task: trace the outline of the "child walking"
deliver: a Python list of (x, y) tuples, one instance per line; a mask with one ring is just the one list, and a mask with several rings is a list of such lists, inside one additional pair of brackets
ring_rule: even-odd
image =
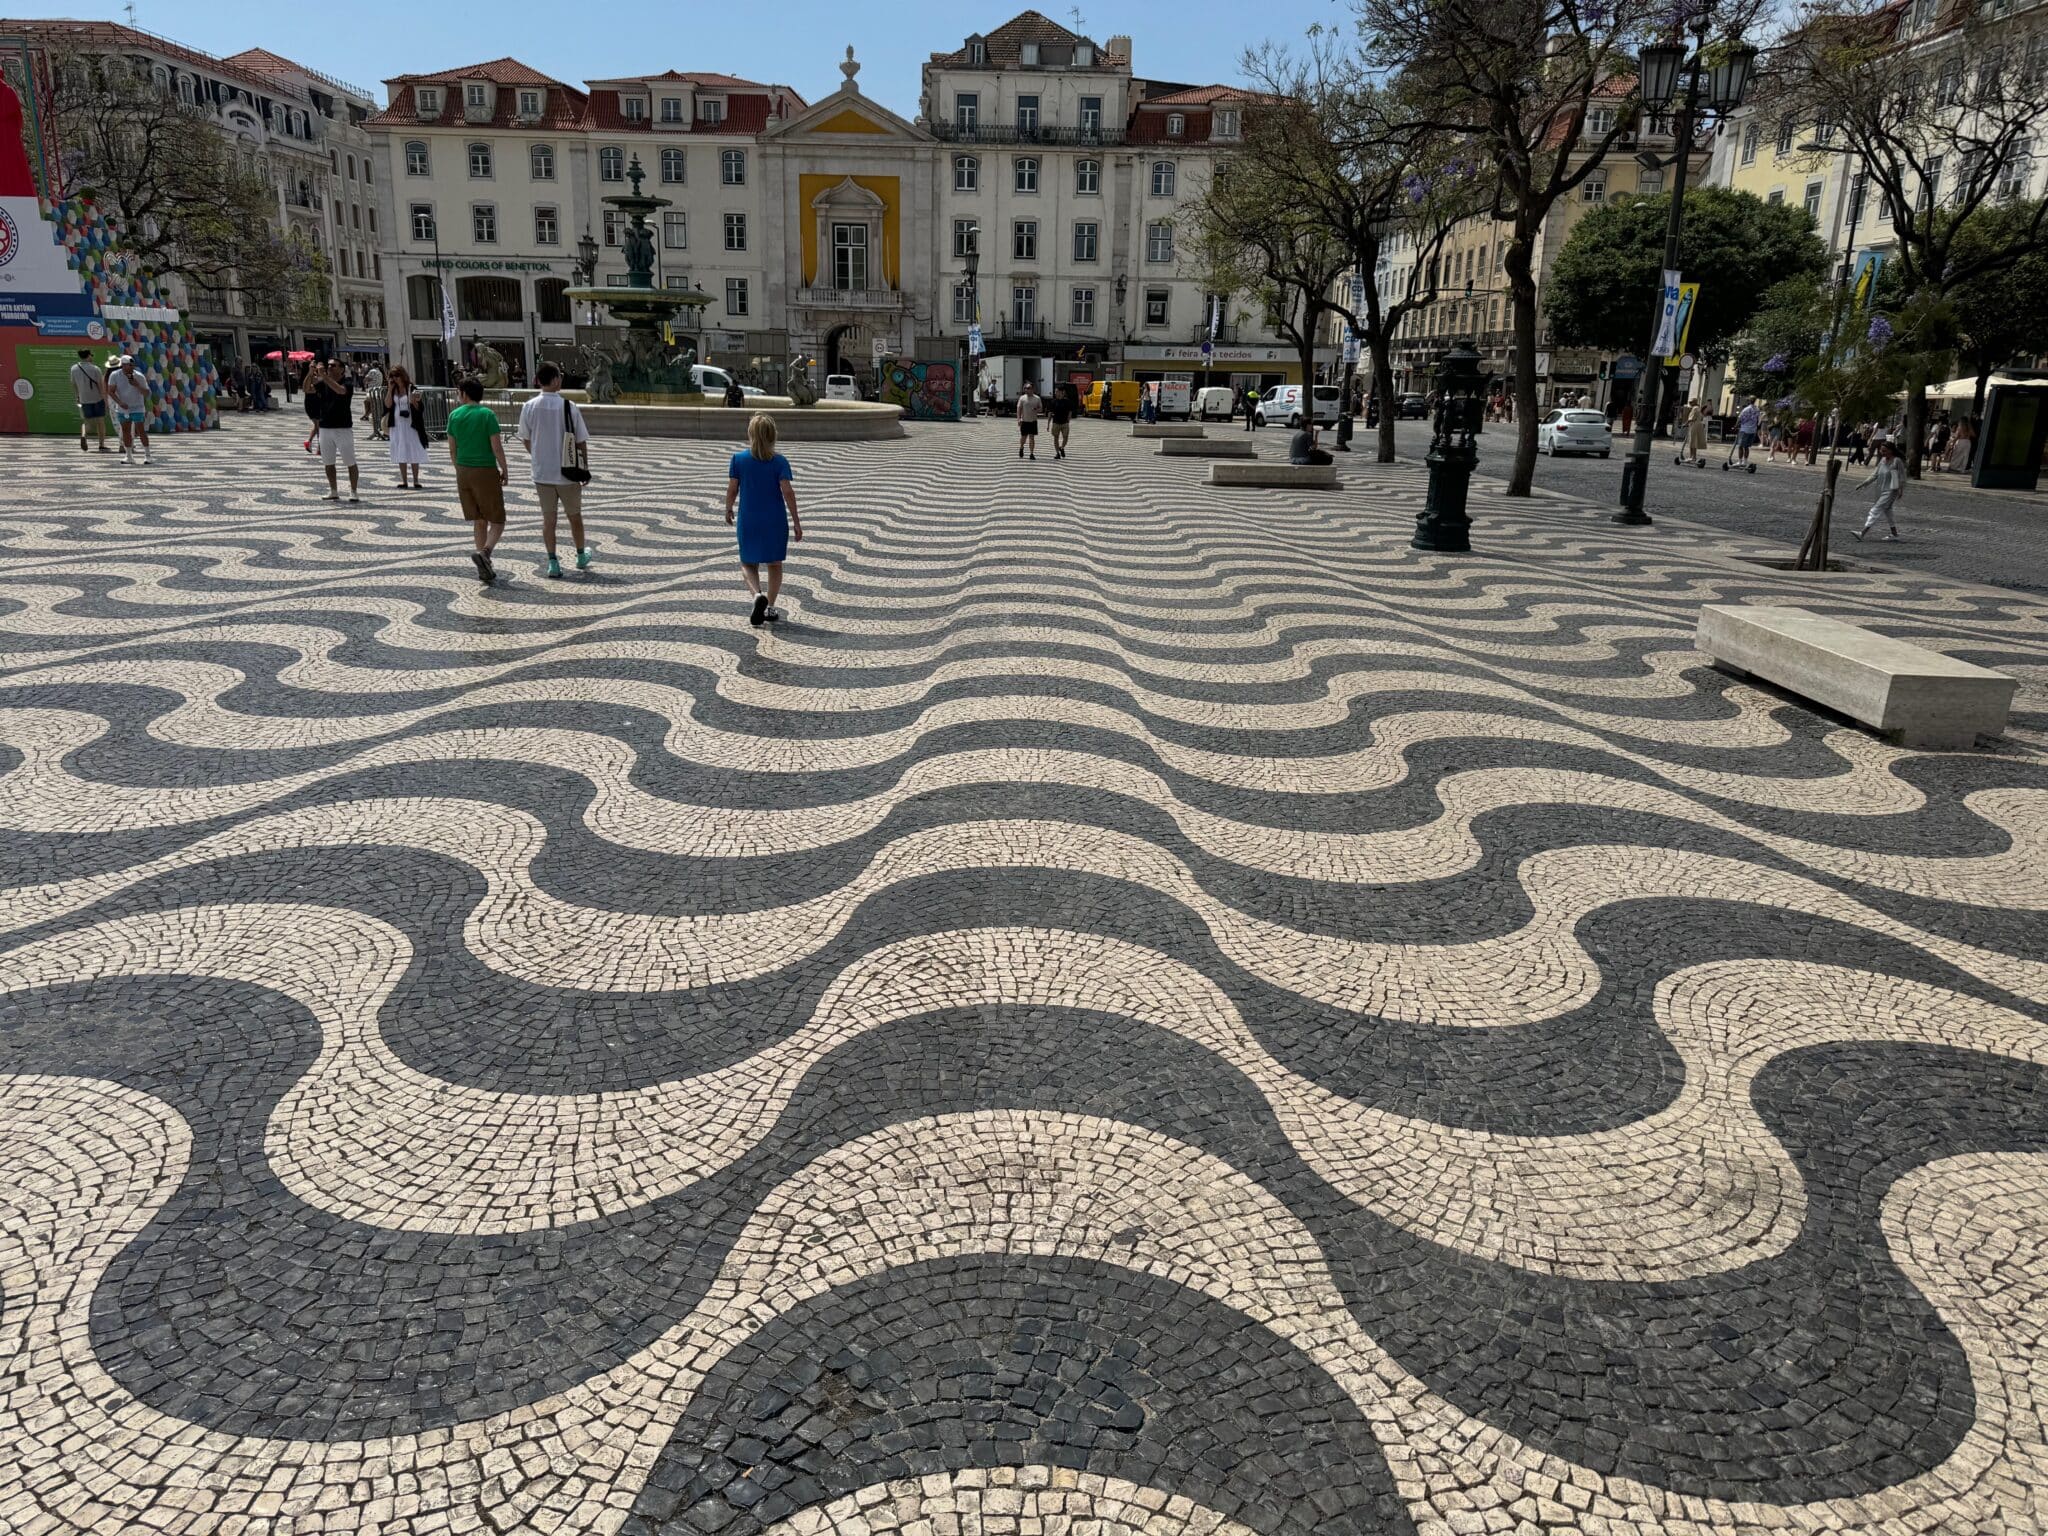
[[(732, 456), (726, 497), (725, 520), (736, 528), (739, 557), (752, 601), (748, 622), (755, 626), (779, 621), (784, 615), (776, 605), (789, 539), (802, 540), (803, 532), (789, 461), (776, 450), (776, 425), (770, 414), (755, 414), (748, 424), (748, 449)], [(761, 566), (767, 566), (767, 589), (762, 588)]]

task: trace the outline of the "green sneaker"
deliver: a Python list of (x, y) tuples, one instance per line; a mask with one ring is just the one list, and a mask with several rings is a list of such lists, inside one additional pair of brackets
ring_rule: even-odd
[(594, 558), (594, 546), (587, 546), (578, 549), (575, 563), (577, 569), (582, 570), (589, 568)]
[(556, 556), (550, 555), (546, 562), (545, 573), (546, 577), (560, 579), (563, 574), (561, 563)]

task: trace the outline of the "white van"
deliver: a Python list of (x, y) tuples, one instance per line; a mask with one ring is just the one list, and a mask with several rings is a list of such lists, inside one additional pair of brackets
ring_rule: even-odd
[[(1282, 384), (1266, 391), (1257, 407), (1258, 426), (1283, 423), (1291, 428), (1302, 425), (1303, 405), (1303, 386)], [(1317, 385), (1312, 387), (1312, 406), (1315, 422), (1319, 425), (1336, 425), (1341, 411), (1341, 387), (1336, 385)]]
[(854, 376), (849, 374), (833, 374), (827, 376), (824, 382), (823, 399), (840, 401), (857, 401), (860, 397), (858, 385)]
[(1190, 384), (1184, 380), (1161, 380), (1157, 386), (1157, 413), (1159, 418), (1185, 420), (1190, 417)]
[(693, 365), (690, 370), (693, 389), (701, 393), (722, 397), (732, 382), (730, 374), (722, 368), (706, 365)]
[(1235, 394), (1228, 386), (1208, 386), (1195, 393), (1194, 412), (1202, 420), (1230, 420), (1233, 413)]

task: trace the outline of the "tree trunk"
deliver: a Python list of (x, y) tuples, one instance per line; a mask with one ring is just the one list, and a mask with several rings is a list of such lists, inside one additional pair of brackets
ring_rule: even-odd
[(1378, 345), (1371, 347), (1371, 391), (1379, 406), (1376, 463), (1393, 463), (1396, 457), (1394, 412), (1395, 401), (1391, 360), (1391, 340), (1383, 336)]
[(1538, 404), (1536, 373), (1536, 288), (1530, 267), (1528, 242), (1519, 235), (1508, 243), (1506, 259), (1510, 284), (1516, 372), (1514, 393), (1516, 417), (1516, 448), (1505, 494), (1512, 497), (1528, 497), (1531, 493), (1537, 446)]
[(1988, 380), (1994, 370), (1992, 364), (1988, 361), (1981, 363), (1976, 374), (1971, 419), (1979, 425), (1980, 431), (1984, 412), (1984, 403), (1988, 385)]
[(1907, 473), (1913, 479), (1921, 478), (1923, 465), (1923, 448), (1926, 432), (1927, 405), (1924, 380), (1916, 378), (1908, 382), (1904, 431), (1907, 439)]

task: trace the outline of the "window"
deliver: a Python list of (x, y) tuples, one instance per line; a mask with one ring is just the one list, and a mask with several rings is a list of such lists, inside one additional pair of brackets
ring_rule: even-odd
[(1613, 107), (1597, 106), (1588, 111), (1586, 123), (1586, 133), (1592, 137), (1603, 137), (1614, 128), (1615, 114)]
[(1039, 160), (1035, 157), (1019, 157), (1013, 162), (1014, 182), (1014, 190), (1019, 193), (1036, 193), (1038, 189)]
[(426, 176), (430, 174), (430, 162), (428, 146), (424, 141), (407, 141), (404, 146), (404, 151), (406, 174), (410, 176)]
[(1782, 187), (1769, 192), (1766, 198), (1766, 202), (1771, 205), (1778, 205), (1783, 203), (1785, 194)]
[(1804, 208), (1809, 217), (1818, 225), (1820, 221), (1823, 189), (1823, 183), (1819, 181), (1810, 181), (1805, 185)]
[(955, 127), (960, 130), (970, 132), (978, 127), (978, 93), (970, 92), (956, 93), (955, 106)]
[(1961, 61), (1952, 56), (1943, 65), (1937, 79), (1936, 92), (1937, 105), (1947, 107), (1959, 104), (1962, 96), (1963, 76)]
[(978, 223), (971, 219), (954, 219), (953, 224), (953, 256), (957, 259), (963, 259), (970, 255), (978, 254)]
[(725, 119), (725, 103), (723, 99), (715, 98), (707, 98), (699, 102), (699, 120), (708, 124), (722, 124)]
[(1852, 180), (1850, 186), (1848, 215), (1852, 240), (1854, 230), (1866, 210), (1868, 179), (1867, 173), (1858, 173)]
[(866, 289), (869, 226), (865, 223), (835, 223), (832, 227), (832, 271), (833, 287), (840, 291), (861, 291)]
[(952, 323), (963, 325), (970, 324), (974, 321), (974, 292), (972, 287), (965, 283), (954, 284), (952, 290)]
[(346, 157), (347, 168), (346, 173), (348, 179), (353, 181), (356, 177), (356, 162), (355, 157), (351, 154)]
[(985, 66), (987, 61), (986, 46), (984, 41), (976, 40), (971, 43), (969, 51), (971, 64), (976, 67)]
[(606, 286), (616, 288), (623, 288), (628, 286), (630, 275), (622, 273), (615, 273), (606, 275)]
[(682, 212), (670, 211), (663, 214), (662, 221), (663, 246), (667, 249), (678, 250), (687, 249), (687, 227), (686, 214)]
[(2029, 141), (2020, 141), (2014, 145), (2006, 157), (2001, 161), (1996, 180), (1996, 195), (2001, 200), (2016, 200), (2025, 196), (2031, 177), (2031, 147)]
[(1029, 329), (1035, 325), (1036, 287), (1032, 284), (1018, 284), (1013, 287), (1012, 318), (1013, 324), (1020, 329)]
[(724, 249), (728, 251), (743, 251), (747, 249), (747, 227), (745, 214), (728, 212), (723, 216)]
[(603, 242), (606, 247), (616, 247), (620, 245), (622, 233), (626, 226), (625, 217), (621, 212), (615, 209), (607, 209), (603, 216)]
[(682, 99), (678, 97), (665, 97), (661, 99), (660, 121), (665, 124), (679, 124), (684, 121)]
[(1092, 221), (1076, 222), (1073, 227), (1073, 261), (1093, 263), (1098, 259), (1098, 224)]
[(978, 192), (978, 161), (974, 156), (958, 155), (953, 158), (955, 192)]
[(1662, 194), (1665, 189), (1663, 169), (1656, 170), (1639, 170), (1637, 189), (1641, 196), (1653, 196)]
[(1830, 144), (1833, 137), (1833, 125), (1824, 114), (1816, 117), (1814, 128), (1814, 134), (1815, 142), (1823, 146)]
[(1016, 125), (1020, 134), (1025, 135), (1035, 134), (1039, 125), (1039, 95), (1020, 95), (1017, 99), (1017, 118)]
[(495, 243), (497, 239), (497, 225), (495, 207), (489, 204), (477, 204), (472, 206), (472, 233), (476, 243)]
[(196, 105), (196, 93), (193, 78), (188, 75), (180, 74), (177, 83), (178, 96), (182, 103), (188, 105)]
[(725, 280), (725, 311), (728, 316), (745, 316), (749, 313), (748, 298), (748, 282), (747, 278), (729, 277)]
[(1083, 135), (1092, 135), (1100, 132), (1102, 112), (1102, 98), (1098, 96), (1081, 96), (1079, 100), (1079, 125)]
[(530, 179), (548, 181), (555, 179), (555, 152), (551, 144), (535, 144), (530, 147)]
[(1073, 288), (1071, 296), (1070, 323), (1078, 327), (1092, 327), (1095, 322), (1095, 288), (1086, 286)]
[(624, 180), (624, 159), (622, 150), (615, 146), (606, 146), (599, 151), (600, 180), (607, 182), (620, 182)]
[(1212, 121), (1212, 136), (1218, 139), (1235, 140), (1239, 135), (1239, 112), (1235, 109), (1216, 109)]
[(1038, 225), (1036, 220), (1018, 220), (1013, 223), (1013, 258), (1022, 261), (1035, 261), (1037, 256), (1037, 239)]
[(415, 91), (416, 111), (422, 115), (437, 115), (440, 111), (442, 102), (441, 93), (438, 89), (420, 88)]
[(1168, 137), (1177, 138), (1184, 136), (1185, 126), (1185, 118), (1183, 114), (1177, 112), (1168, 114), (1166, 122), (1166, 132)]
[(519, 116), (526, 118), (537, 118), (542, 112), (542, 93), (537, 90), (521, 89), (517, 95), (517, 111)]
[(465, 107), (474, 110), (484, 109), (488, 104), (486, 87), (479, 83), (469, 83), (464, 86)]
[(1170, 296), (1169, 290), (1164, 288), (1150, 288), (1145, 290), (1144, 303), (1145, 325), (1149, 328), (1165, 327), (1168, 323)]
[(665, 184), (675, 185), (684, 184), (686, 177), (685, 152), (678, 148), (663, 149), (660, 155), (660, 179)]
[(373, 237), (377, 232), (377, 211), (375, 206), (371, 206), (366, 210), (367, 216), (368, 231)]
[(1171, 197), (1175, 194), (1176, 169), (1173, 162), (1166, 160), (1158, 160), (1152, 164), (1150, 183), (1152, 195), (1158, 197)]
[(743, 186), (746, 180), (745, 152), (737, 149), (729, 149), (721, 152), (721, 183), (726, 186)]
[(541, 323), (567, 325), (572, 319), (567, 293), (568, 282), (558, 278), (539, 278), (535, 284), (536, 305)]
[(1084, 158), (1076, 161), (1076, 183), (1075, 190), (1077, 194), (1090, 196), (1099, 195), (1100, 185), (1100, 161), (1090, 158)]
[(362, 164), (362, 179), (366, 187), (373, 183), (373, 175), (372, 162), (366, 157)]
[(357, 231), (361, 230), (361, 210), (360, 205), (351, 205), (351, 228)]
[(1943, 172), (1945, 157), (1941, 155), (1932, 155), (1927, 158), (1923, 169), (1919, 205), (1923, 210), (1932, 208), (1939, 200), (1940, 183)]
[(416, 203), (411, 206), (410, 212), (412, 237), (415, 241), (431, 242), (436, 239), (435, 221), (432, 205), (423, 203)]
[(1035, 67), (1040, 64), (1040, 50), (1038, 42), (1025, 42), (1020, 45), (1020, 63), (1025, 66)]
[(549, 245), (558, 243), (559, 235), (557, 211), (554, 207), (538, 206), (534, 210), (534, 237), (536, 244)]
[(621, 96), (621, 114), (627, 122), (637, 122), (645, 120), (647, 113), (646, 100), (637, 96)]
[(1092, 67), (1095, 61), (1095, 53), (1092, 43), (1083, 41), (1074, 45), (1073, 62), (1076, 67)]
[(664, 288), (681, 291), (689, 288), (690, 284), (687, 274), (677, 274), (671, 273), (664, 276)]
[(1605, 202), (1605, 180), (1604, 173), (1589, 176), (1581, 183), (1580, 192), (1582, 201), (1596, 204)]
[(467, 146), (469, 175), (471, 179), (490, 179), (493, 174), (493, 155), (490, 145), (481, 143), (474, 143)]
[(1741, 139), (1740, 160), (1743, 165), (1753, 164), (1756, 158), (1761, 138), (1761, 123), (1752, 121), (1744, 127)]
[(407, 306), (410, 319), (417, 321), (439, 320), (441, 313), (440, 291), (436, 278), (428, 275), (416, 275), (406, 279)]
[(1166, 221), (1157, 221), (1147, 225), (1146, 260), (1152, 263), (1170, 262), (1173, 258), (1173, 225)]
[(1797, 125), (1791, 114), (1781, 117), (1777, 126), (1776, 153), (1781, 157), (1789, 154), (1792, 150), (1795, 142)]

